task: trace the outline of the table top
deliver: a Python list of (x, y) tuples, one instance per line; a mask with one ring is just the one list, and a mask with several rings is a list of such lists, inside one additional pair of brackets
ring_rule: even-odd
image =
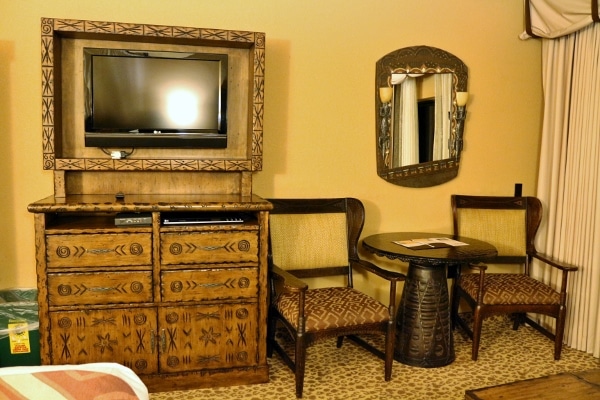
[[(391, 232), (372, 235), (364, 238), (362, 244), (365, 249), (379, 256), (386, 257), (390, 259), (397, 259), (407, 262), (419, 262), (428, 265), (445, 265), (451, 263), (464, 263), (477, 261), (497, 255), (497, 251), (494, 246), (486, 242), (466, 237), (458, 237), (448, 234), (417, 232)], [(423, 239), (425, 238), (448, 238), (468, 244), (463, 246), (436, 248), (431, 248), (415, 250), (393, 242), (415, 239)]]

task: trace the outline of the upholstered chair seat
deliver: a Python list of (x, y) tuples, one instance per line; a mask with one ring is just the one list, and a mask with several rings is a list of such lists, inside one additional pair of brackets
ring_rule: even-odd
[[(361, 325), (370, 324), (379, 324), (390, 320), (390, 314), (387, 306), (367, 295), (352, 288), (344, 287), (330, 287), (328, 288), (319, 288), (307, 291), (305, 298), (305, 332), (313, 332), (355, 326), (359, 329)], [(291, 323), (294, 328), (298, 329), (297, 323), (299, 314), (298, 305), (300, 295), (296, 293), (282, 293), (274, 303), (282, 317)]]
[[(507, 304), (535, 304), (560, 305), (560, 293), (545, 284), (526, 275), (519, 274), (487, 273), (485, 279), (482, 303), (490, 305)], [(462, 274), (459, 279), (459, 285), (467, 294), (473, 298), (477, 298), (479, 291), (479, 274)]]

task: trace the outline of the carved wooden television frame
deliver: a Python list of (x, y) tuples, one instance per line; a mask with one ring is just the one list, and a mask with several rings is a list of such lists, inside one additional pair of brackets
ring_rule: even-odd
[[(243, 194), (251, 193), (251, 173), (262, 169), (263, 151), (264, 86), (265, 68), (265, 33), (258, 32), (100, 21), (42, 18), (41, 23), (42, 111), (43, 165), (44, 170), (55, 170), (55, 196), (63, 196), (71, 192), (66, 183), (71, 173), (79, 181), (82, 173), (103, 171), (113, 173), (104, 175), (114, 180), (115, 173), (121, 179), (125, 171), (134, 172), (135, 180), (147, 172), (196, 172), (205, 177), (207, 172), (222, 172), (221, 176), (234, 174), (233, 183), (227, 182), (225, 186), (240, 186), (239, 191)], [(220, 152), (214, 149), (144, 150), (142, 156), (114, 159), (96, 150), (97, 154), (89, 155), (89, 151), (78, 144), (77, 151), (64, 150), (73, 140), (70, 136), (83, 136), (83, 132), (64, 131), (66, 120), (77, 117), (64, 97), (69, 88), (64, 87), (63, 51), (71, 41), (88, 41), (105, 43), (109, 46), (138, 45), (142, 43), (154, 46), (193, 46), (227, 53), (244, 52), (243, 59), (248, 65), (238, 65), (242, 82), (234, 82), (242, 87), (241, 93), (247, 97), (237, 100), (244, 105), (245, 115), (229, 115), (239, 127), (232, 143), (238, 148)], [(70, 186), (82, 186), (78, 183)]]

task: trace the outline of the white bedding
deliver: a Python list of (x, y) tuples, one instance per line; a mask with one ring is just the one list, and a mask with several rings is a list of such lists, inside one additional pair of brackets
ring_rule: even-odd
[[(147, 388), (137, 375), (131, 369), (116, 363), (89, 363), (91, 364), (14, 367), (0, 368), (0, 399), (30, 399), (57, 400), (72, 399), (91, 400), (95, 398), (126, 399), (133, 399), (148, 400), (149, 396)], [(71, 397), (75, 391), (79, 397)], [(100, 397), (108, 393), (111, 397)]]

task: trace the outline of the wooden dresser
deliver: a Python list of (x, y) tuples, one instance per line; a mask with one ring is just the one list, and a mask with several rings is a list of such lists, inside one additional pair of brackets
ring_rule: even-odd
[[(256, 196), (220, 195), (132, 195), (119, 202), (106, 195), (74, 195), (63, 198), (50, 197), (31, 204), (28, 210), (35, 214), (37, 268), (40, 316), (41, 356), (43, 364), (74, 364), (108, 361), (118, 362), (133, 369), (152, 391), (172, 390), (196, 387), (268, 382), (268, 368), (266, 360), (266, 317), (267, 231), (269, 203)], [(184, 213), (197, 215), (242, 216), (242, 222), (215, 222), (181, 225), (166, 225), (163, 220)], [(137, 223), (115, 226), (115, 216), (131, 212)]]
[[(252, 174), (262, 169), (265, 57), (265, 33), (259, 32), (104, 21), (41, 18), (42, 81), (42, 129), (43, 169), (53, 171), (54, 195), (30, 204), (28, 210), (34, 214), (37, 274), (39, 295), (41, 356), (42, 364), (75, 364), (106, 361), (119, 362), (137, 372), (151, 392), (267, 382), (269, 378), (266, 357), (267, 301), (267, 223), (271, 204), (252, 193)], [(140, 51), (227, 55), (229, 61), (226, 75), (227, 143), (225, 148), (179, 147), (99, 148), (85, 145), (85, 48), (106, 52), (121, 49)], [(213, 212), (229, 217), (242, 215), (242, 221), (176, 225), (165, 224), (165, 220), (185, 213), (206, 216)], [(130, 223), (116, 224), (115, 219), (119, 213), (133, 213)]]

